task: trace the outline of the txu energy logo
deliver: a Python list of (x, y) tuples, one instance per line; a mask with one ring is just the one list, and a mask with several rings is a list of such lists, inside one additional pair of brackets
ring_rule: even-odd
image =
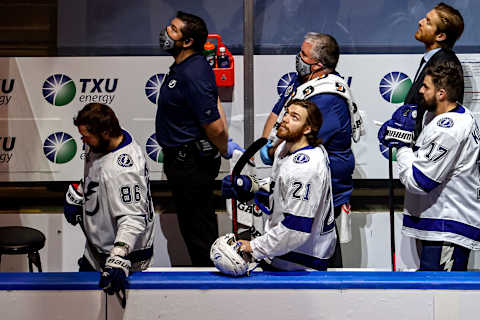
[(0, 137), (0, 141), (1, 143), (3, 139), (3, 143), (0, 144), (0, 164), (4, 163), (7, 164), (9, 163), (13, 156), (13, 152), (15, 145), (16, 137), (10, 137), (6, 136), (8, 137)]
[(401, 72), (390, 72), (381, 79), (379, 86), (380, 93), (385, 100), (389, 102), (394, 104), (403, 103), (407, 94), (409, 90), (412, 85), (411, 79), (405, 74)]
[(48, 136), (43, 145), (43, 150), (45, 155), (51, 162), (59, 164), (65, 163), (73, 159), (75, 155), (77, 150), (77, 146), (75, 140), (68, 134), (64, 132), (56, 132)]
[(289, 85), (293, 80), (297, 78), (297, 73), (295, 72), (289, 72), (291, 73), (284, 74), (279, 80), (277, 84), (277, 92), (279, 96), (282, 96)]
[(74, 82), (71, 78), (66, 75), (62, 74), (56, 74), (47, 78), (44, 83), (42, 89), (42, 93), (45, 99), (51, 104), (55, 106), (63, 106), (69, 103), (74, 99), (76, 92), (76, 88)]
[(0, 95), (0, 106), (7, 105), (8, 105), (12, 97), (12, 95), (11, 94), (14, 88), (15, 80), (13, 79), (0, 79), (1, 80)]
[(115, 92), (117, 88), (119, 79), (117, 78), (82, 78), (78, 80), (81, 84), (81, 93), (79, 97), (79, 102), (84, 103), (101, 103), (111, 105), (115, 98)]
[(163, 163), (163, 155), (161, 147), (158, 143), (156, 139), (156, 134), (152, 134), (148, 139), (146, 145), (146, 152), (149, 157), (149, 158), (158, 163)]
[(156, 105), (158, 104), (158, 101), (160, 90), (161, 85), (163, 81), (165, 75), (163, 74), (156, 74), (149, 78), (145, 86), (145, 93), (149, 101)]

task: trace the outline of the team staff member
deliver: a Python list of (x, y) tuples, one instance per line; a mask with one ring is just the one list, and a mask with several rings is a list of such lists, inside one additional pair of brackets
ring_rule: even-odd
[[(317, 135), (322, 123), (322, 116), (318, 108), (313, 102), (306, 100), (293, 100), (286, 106), (287, 110), (276, 135), (283, 140), (276, 150), (272, 169), (270, 207), (272, 211), (267, 217), (265, 224), (265, 233), (251, 241), (241, 241), (240, 250), (251, 254), (255, 260), (272, 259), (271, 266), (279, 270), (290, 271), (311, 268), (318, 270), (326, 270), (329, 260), (335, 249), (336, 238), (331, 187), (331, 177), (327, 153)], [(222, 181), (222, 191), (225, 198), (238, 197), (237, 193), (245, 194), (250, 190), (260, 189), (254, 186), (256, 179), (247, 176), (234, 177), (233, 184), (229, 176)]]
[[(422, 86), (425, 75), (425, 68), (432, 65), (451, 62), (459, 66), (459, 70), (463, 73), (460, 62), (452, 49), (454, 45), (463, 33), (464, 27), (464, 23), (463, 18), (459, 11), (444, 3), (439, 3), (418, 22), (418, 28), (415, 34), (415, 39), (423, 43), (425, 47), (425, 52), (415, 76), (414, 82), (407, 95), (404, 101), (405, 104), (413, 104), (418, 106), (418, 114), (415, 131), (415, 138), (421, 132), (423, 115), (426, 111), (422, 106), (421, 101), (423, 97), (419, 91)], [(458, 97), (460, 103), (463, 102), (464, 83), (461, 81), (459, 89), (461, 93)]]
[(402, 233), (407, 236), (419, 239), (421, 244), (420, 271), (466, 271), (471, 250), (480, 250), (480, 202), (477, 197), (480, 186), (480, 176), (478, 159), (480, 155), (480, 132), (472, 113), (457, 102), (461, 98), (463, 78), (461, 66), (453, 62), (427, 66), (422, 88), (419, 90), (423, 97), (423, 106), (427, 111), (423, 118), (423, 128), (413, 148), (408, 141), (400, 141), (399, 137), (406, 137), (405, 133), (413, 131), (416, 113), (416, 107), (409, 105), (404, 105), (395, 112), (392, 119), (386, 122), (379, 131), (379, 139), (382, 144), (398, 147), (397, 160), (399, 168), (399, 178), (405, 186), (405, 201)]
[(201, 52), (208, 35), (206, 24), (202, 19), (194, 15), (179, 11), (176, 16), (160, 35), (160, 47), (170, 53), (175, 60), (161, 86), (156, 117), (156, 137), (163, 150), (164, 156), (164, 170), (173, 193), (180, 229), (188, 250), (193, 266), (210, 266), (209, 251), (212, 244), (218, 236), (218, 229), (213, 200), (214, 181), (218, 174), (221, 160), (220, 155), (230, 159), (235, 149), (244, 150), (228, 139), (227, 127), (224, 112), (219, 102), (217, 88), (213, 71)]
[(75, 225), (80, 221), (87, 240), (84, 256), (79, 260), (79, 271), (103, 271), (99, 286), (111, 294), (125, 289), (125, 281), (131, 271), (139, 271), (147, 269), (153, 256), (154, 227), (155, 220), (149, 182), (149, 174), (144, 155), (140, 147), (127, 131), (121, 129), (117, 118), (111, 108), (104, 104), (90, 103), (80, 110), (74, 121), (82, 137), (86, 150), (84, 173), (84, 185), (70, 185), (66, 196), (65, 215), (68, 222)]
[[(263, 136), (268, 137), (288, 99), (306, 99), (315, 103), (323, 115), (324, 123), (317, 136), (323, 140), (323, 145), (328, 153), (332, 172), (333, 198), (335, 209), (335, 217), (339, 216), (343, 206), (349, 207), (350, 198), (353, 190), (352, 176), (355, 165), (354, 155), (351, 149), (352, 131), (356, 122), (351, 120), (351, 107), (353, 103), (347, 83), (335, 70), (339, 59), (339, 47), (336, 40), (331, 35), (310, 32), (306, 34), (299, 53), (296, 58), (296, 68), (298, 76), (290, 85), (283, 95), (275, 105), (264, 126)], [(263, 162), (271, 165), (271, 156), (276, 148), (269, 143), (261, 152)], [(337, 247), (330, 267), (343, 267), (342, 261), (340, 243), (337, 243)], [(358, 128), (354, 135), (360, 134)]]

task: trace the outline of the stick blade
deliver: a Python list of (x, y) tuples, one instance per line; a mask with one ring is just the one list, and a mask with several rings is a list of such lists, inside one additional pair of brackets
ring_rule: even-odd
[(267, 144), (268, 140), (268, 139), (263, 137), (254, 141), (245, 151), (236, 163), (232, 171), (232, 176), (238, 176), (249, 160), (251, 158), (266, 144)]

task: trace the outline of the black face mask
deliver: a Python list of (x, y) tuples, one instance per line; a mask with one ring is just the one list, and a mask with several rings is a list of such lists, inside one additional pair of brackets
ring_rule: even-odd
[(181, 52), (182, 48), (176, 45), (179, 40), (175, 40), (170, 37), (168, 33), (166, 27), (163, 32), (160, 33), (159, 38), (159, 42), (160, 48), (167, 52), (173, 56), (175, 57), (176, 56)]

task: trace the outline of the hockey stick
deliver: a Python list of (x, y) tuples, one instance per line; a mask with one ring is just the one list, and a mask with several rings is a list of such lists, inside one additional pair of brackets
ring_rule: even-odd
[[(89, 247), (92, 254), (97, 255), (97, 252), (91, 243), (87, 235), (87, 233), (84, 226), (82, 217), (78, 215), (77, 220), (78, 224), (79, 224), (86, 239), (87, 246)], [(124, 289), (122, 289), (121, 292), (116, 292), (116, 295), (123, 309), (125, 309), (126, 305), (126, 293)], [(96, 260), (100, 261), (97, 257)]]
[[(253, 142), (245, 151), (238, 160), (233, 168), (231, 177), (233, 182), (234, 177), (239, 176), (242, 170), (250, 159), (254, 156), (257, 151), (258, 151), (268, 142), (267, 138), (262, 137)], [(236, 199), (232, 197), (232, 230), (236, 237), (238, 234), (237, 206)]]
[(395, 235), (394, 212), (394, 193), (393, 170), (393, 152), (392, 147), (389, 147), (389, 199), (390, 221), (390, 233), (391, 251), (391, 255), (392, 271), (394, 272), (396, 271), (395, 252)]

